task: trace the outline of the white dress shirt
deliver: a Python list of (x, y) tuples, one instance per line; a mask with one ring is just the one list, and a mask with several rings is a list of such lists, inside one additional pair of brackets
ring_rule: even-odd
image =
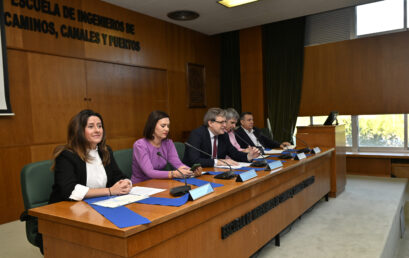
[(73, 200), (77, 200), (78, 201), (83, 200), (85, 196), (90, 188), (101, 188), (106, 187), (107, 181), (107, 177), (106, 172), (101, 159), (98, 153), (97, 149), (93, 150), (89, 150), (88, 153), (90, 160), (86, 164), (86, 169), (87, 177), (86, 186), (79, 184), (76, 185), (69, 198)]
[(254, 129), (251, 129), (249, 132), (247, 129), (243, 128), (246, 133), (252, 141), (253, 142), (255, 146), (262, 146), (264, 149), (264, 146), (258, 141), (256, 136), (254, 134)]

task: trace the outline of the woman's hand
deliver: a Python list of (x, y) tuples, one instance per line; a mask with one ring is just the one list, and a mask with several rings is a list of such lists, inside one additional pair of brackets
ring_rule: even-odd
[(109, 188), (111, 196), (112, 195), (121, 195), (128, 194), (130, 191), (132, 187), (128, 180), (126, 180), (122, 179), (117, 182), (111, 187)]
[[(181, 172), (180, 174), (178, 171), (173, 171), (173, 178), (185, 178), (183, 177), (189, 178), (193, 176), (193, 172), (191, 171), (189, 167), (185, 166), (182, 166), (177, 169)], [(183, 176), (181, 175), (182, 172)]]

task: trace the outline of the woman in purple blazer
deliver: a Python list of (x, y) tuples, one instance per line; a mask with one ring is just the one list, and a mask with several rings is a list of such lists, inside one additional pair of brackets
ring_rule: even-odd
[(170, 120), (168, 114), (162, 111), (153, 111), (148, 118), (143, 133), (144, 137), (136, 141), (133, 146), (132, 175), (131, 179), (133, 183), (144, 181), (153, 178), (161, 179), (174, 178), (180, 178), (184, 177), (176, 170), (166, 171), (165, 168), (168, 161), (173, 168), (177, 168), (185, 177), (200, 176), (202, 171), (201, 166), (192, 172), (189, 167), (183, 164), (180, 160), (172, 140), (168, 139)]

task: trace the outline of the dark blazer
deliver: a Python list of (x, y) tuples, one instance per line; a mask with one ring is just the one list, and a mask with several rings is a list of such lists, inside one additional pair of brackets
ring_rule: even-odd
[[(229, 137), (227, 133), (220, 135), (218, 137), (217, 157), (220, 159), (225, 159), (227, 155), (234, 160), (244, 162), (248, 162), (246, 153), (238, 151), (230, 142)], [(211, 155), (212, 149), (211, 143), (210, 134), (206, 126), (202, 126), (192, 131), (187, 142), (205, 152)], [(183, 163), (189, 166), (191, 166), (196, 163), (200, 163), (204, 167), (214, 167), (214, 159), (186, 145), (185, 155), (184, 156)]]
[[(259, 142), (266, 148), (280, 148), (280, 143), (262, 134), (261, 130), (253, 126), (254, 134)], [(248, 147), (248, 145), (255, 146), (253, 142), (241, 126), (239, 128), (235, 130), (236, 139), (240, 146), (240, 147), (244, 149)]]
[[(62, 201), (69, 200), (69, 197), (74, 189), (76, 184), (86, 185), (87, 177), (86, 168), (86, 164), (76, 153), (66, 150), (65, 150), (55, 159), (55, 168), (54, 173), (55, 173), (53, 189), (51, 194), (49, 203), (53, 203)], [(110, 164), (104, 167), (107, 175), (107, 183), (106, 187), (112, 187), (115, 183), (121, 179), (125, 179), (126, 177), (119, 169), (113, 156), (112, 150), (108, 146), (110, 157)]]

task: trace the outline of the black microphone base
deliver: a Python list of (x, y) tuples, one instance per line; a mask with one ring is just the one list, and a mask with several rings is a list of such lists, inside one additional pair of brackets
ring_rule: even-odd
[(311, 150), (308, 148), (305, 148), (297, 150), (297, 153), (309, 153)]
[(294, 157), (290, 154), (282, 154), (277, 158), (282, 159), (291, 159)]
[(257, 167), (265, 167), (267, 164), (267, 162), (263, 160), (258, 160), (260, 161), (253, 161), (250, 166)]
[(175, 188), (170, 189), (170, 194), (173, 196), (181, 196), (189, 192), (190, 189), (191, 191), (191, 186), (187, 185), (182, 185), (184, 186), (173, 187)]
[(227, 180), (235, 177), (237, 176), (233, 173), (235, 172), (229, 171), (228, 172), (224, 172), (215, 176), (214, 177), (214, 178), (219, 179), (223, 179)]

